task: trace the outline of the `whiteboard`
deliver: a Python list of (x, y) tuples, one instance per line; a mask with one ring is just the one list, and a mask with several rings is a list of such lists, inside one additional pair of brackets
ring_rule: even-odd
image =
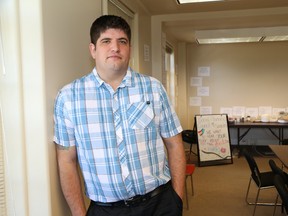
[(207, 115), (196, 115), (195, 118), (196, 127), (198, 140), (198, 156), (199, 166), (204, 165), (208, 165), (233, 163), (231, 152), (231, 146), (229, 130), (228, 125), (228, 116), (225, 114), (211, 114)]

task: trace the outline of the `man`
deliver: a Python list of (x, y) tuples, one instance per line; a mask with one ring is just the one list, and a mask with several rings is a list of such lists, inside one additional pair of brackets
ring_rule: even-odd
[[(160, 215), (171, 216), (182, 215), (182, 200), (184, 191), (185, 175), (185, 158), (181, 135), (182, 128), (174, 111), (170, 105), (165, 91), (160, 82), (151, 77), (142, 75), (129, 68), (131, 32), (130, 28), (125, 20), (117, 16), (104, 15), (95, 20), (90, 29), (91, 42), (89, 46), (91, 55), (95, 61), (95, 67), (91, 73), (73, 82), (61, 89), (56, 99), (54, 116), (55, 122), (55, 135), (54, 140), (56, 144), (60, 179), (63, 192), (73, 216), (135, 215)], [(85, 191), (91, 203), (86, 213), (77, 166), (78, 161), (85, 183)]]

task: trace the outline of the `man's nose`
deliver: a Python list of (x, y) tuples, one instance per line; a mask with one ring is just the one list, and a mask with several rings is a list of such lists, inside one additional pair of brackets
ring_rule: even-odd
[(111, 42), (111, 50), (115, 52), (118, 52), (119, 50), (119, 45), (118, 41), (115, 41)]

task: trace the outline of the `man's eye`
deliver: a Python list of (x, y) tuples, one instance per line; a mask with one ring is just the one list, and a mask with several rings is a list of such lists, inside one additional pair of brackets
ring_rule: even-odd
[(119, 42), (122, 44), (127, 44), (127, 41), (125, 40), (120, 40)]
[(102, 44), (103, 42), (105, 44), (110, 42), (110, 40), (102, 40)]

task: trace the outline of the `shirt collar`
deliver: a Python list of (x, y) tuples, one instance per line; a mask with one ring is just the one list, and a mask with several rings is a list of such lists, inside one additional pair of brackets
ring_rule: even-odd
[[(129, 66), (127, 72), (120, 85), (118, 86), (120, 87), (131, 86), (132, 84), (132, 70)], [(100, 77), (95, 67), (94, 67), (93, 71), (92, 71), (95, 77), (97, 82), (96, 85), (98, 87), (99, 87), (105, 83)]]

